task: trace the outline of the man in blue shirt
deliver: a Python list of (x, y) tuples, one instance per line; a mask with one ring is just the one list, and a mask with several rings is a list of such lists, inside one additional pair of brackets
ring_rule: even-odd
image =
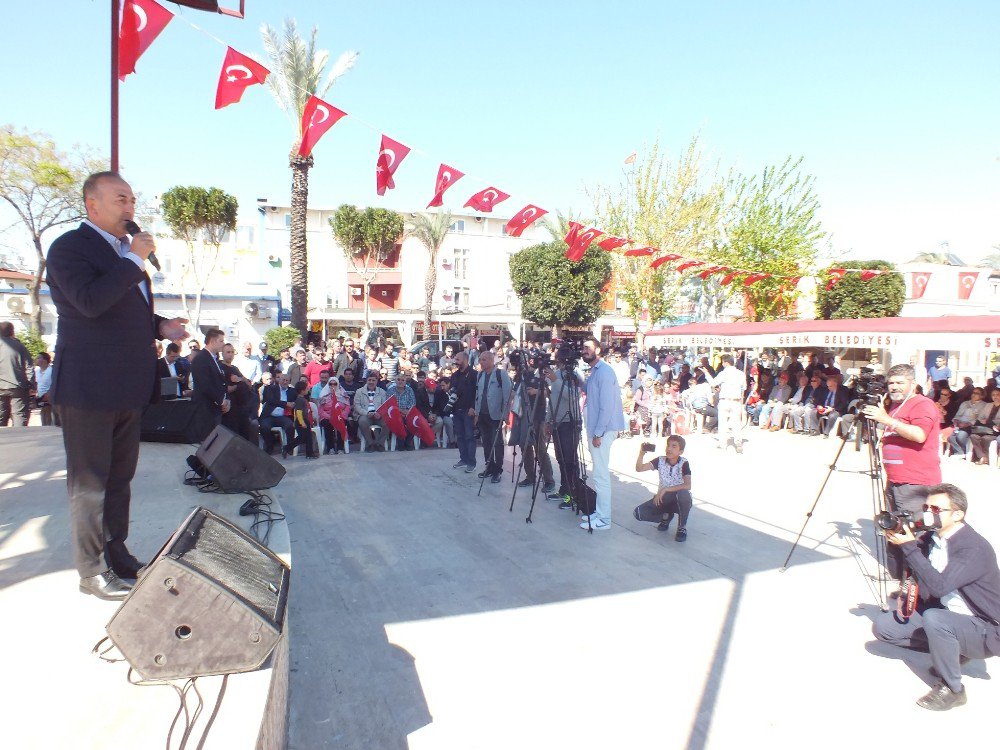
[(585, 518), (579, 526), (584, 529), (605, 530), (610, 528), (611, 518), (611, 489), (609, 463), (611, 446), (618, 432), (625, 429), (621, 392), (614, 370), (601, 358), (602, 344), (592, 336), (584, 341), (582, 358), (589, 367), (589, 375), (584, 386), (586, 397), (585, 421), (593, 467), (592, 473), (594, 489), (596, 494), (596, 510)]
[(946, 363), (946, 358), (943, 356), (938, 356), (935, 361), (935, 365), (928, 369), (928, 391), (933, 390), (933, 398), (936, 400), (942, 388), (949, 386), (952, 374)]

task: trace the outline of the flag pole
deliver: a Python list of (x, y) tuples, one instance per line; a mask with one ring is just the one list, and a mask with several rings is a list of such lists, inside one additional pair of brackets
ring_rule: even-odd
[(119, 35), (120, 7), (119, 0), (111, 0), (111, 68), (110, 125), (111, 129), (110, 136), (110, 169), (114, 172), (119, 172), (119, 148), (118, 129), (119, 107)]

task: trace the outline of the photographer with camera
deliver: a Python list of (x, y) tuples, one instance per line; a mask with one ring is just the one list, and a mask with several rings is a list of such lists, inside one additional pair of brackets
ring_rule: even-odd
[(546, 415), (545, 434), (552, 437), (556, 457), (560, 472), (560, 484), (557, 491), (548, 495), (548, 499), (560, 499), (560, 509), (572, 509), (576, 484), (580, 479), (578, 449), (582, 428), (579, 407), (579, 395), (582, 384), (577, 373), (568, 366), (545, 369), (545, 375), (550, 382), (550, 395)]
[(926, 487), (941, 484), (941, 472), (939, 450), (940, 415), (934, 401), (917, 393), (914, 368), (907, 364), (899, 364), (890, 368), (887, 374), (888, 412), (882, 403), (866, 405), (863, 410), (865, 417), (886, 427), (881, 441), (882, 459), (886, 476), (886, 499), (891, 510), (903, 509), (915, 514), (921, 512), (925, 499)]
[(1000, 654), (1000, 573), (995, 552), (989, 542), (965, 522), (968, 505), (966, 494), (952, 484), (938, 484), (928, 489), (921, 522), (915, 525), (919, 531), (932, 530), (918, 539), (910, 523), (900, 523), (894, 531), (887, 532), (886, 539), (898, 548), (912, 571), (919, 587), (919, 602), (914, 612), (905, 618), (892, 611), (881, 613), (873, 623), (873, 633), (880, 640), (903, 647), (929, 652), (933, 663), (932, 673), (939, 682), (916, 703), (927, 710), (943, 711), (967, 703), (967, 697), (962, 682), (961, 664), (963, 660), (984, 658)]
[(685, 440), (680, 435), (672, 435), (667, 438), (665, 456), (655, 457), (649, 462), (643, 462), (644, 454), (655, 451), (654, 443), (643, 443), (640, 448), (635, 467), (636, 472), (656, 470), (659, 474), (659, 488), (654, 497), (634, 509), (634, 516), (638, 521), (658, 522), (657, 530), (666, 531), (670, 525), (675, 513), (679, 516), (675, 540), (683, 543), (687, 538), (687, 520), (693, 505), (691, 490), (691, 469), (687, 460), (681, 456), (685, 447)]
[(543, 380), (548, 364), (546, 356), (541, 350), (531, 349), (525, 367), (519, 369), (515, 376), (513, 387), (516, 391), (513, 407), (514, 419), (508, 444), (521, 447), (524, 477), (517, 485), (521, 487), (533, 487), (536, 480), (536, 458), (543, 480), (543, 491), (546, 495), (555, 490), (551, 461), (547, 449), (547, 441), (543, 426), (547, 408), (547, 394)]

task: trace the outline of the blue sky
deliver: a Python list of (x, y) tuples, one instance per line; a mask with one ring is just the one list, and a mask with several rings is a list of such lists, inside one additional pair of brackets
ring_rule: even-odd
[[(553, 210), (585, 212), (591, 207), (584, 188), (621, 181), (625, 156), (656, 141), (674, 154), (699, 134), (708, 162), (750, 173), (790, 155), (804, 156), (804, 168), (814, 175), (833, 249), (847, 257), (904, 260), (945, 243), (967, 262), (978, 260), (1000, 242), (1000, 59), (996, 42), (1000, 5), (996, 2), (692, 2), (369, 2), (248, 0), (245, 21), (164, 5), (243, 52), (264, 55), (258, 28), (294, 15), (303, 31), (318, 25), (320, 43), (335, 58), (346, 48), (360, 51), (360, 63), (337, 83), (326, 98), (355, 117), (339, 122), (316, 147), (309, 203), (322, 208), (348, 202), (411, 210), (426, 206), (440, 160), (469, 173), (448, 195), (457, 209), (470, 194), (492, 183), (513, 196), (496, 211), (508, 215), (529, 201)], [(286, 202), (291, 182), (286, 157), (293, 140), (292, 127), (264, 87), (248, 88), (241, 103), (214, 111), (214, 91), (225, 48), (178, 18), (170, 24), (122, 86), (122, 170), (136, 189), (152, 196), (175, 184), (215, 185), (239, 197), (243, 219), (254, 222), (256, 198)], [(61, 146), (84, 142), (108, 153), (108, 58), (110, 3), (103, 0), (57, 0), (7, 5), (0, 55), (5, 75), (0, 121), (51, 133)], [(380, 199), (374, 192), (374, 164), (381, 131), (416, 149), (395, 175), (398, 188)]]

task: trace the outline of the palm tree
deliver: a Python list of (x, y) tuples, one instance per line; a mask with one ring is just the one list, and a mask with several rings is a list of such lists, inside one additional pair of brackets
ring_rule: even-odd
[(353, 67), (358, 57), (358, 52), (349, 51), (342, 54), (324, 79), (323, 74), (329, 59), (329, 52), (316, 49), (317, 27), (313, 28), (307, 41), (298, 35), (295, 19), (287, 18), (281, 36), (265, 23), (260, 29), (265, 50), (270, 62), (271, 74), (267, 80), (271, 93), (292, 124), (295, 138), (289, 157), (289, 165), (292, 171), (290, 241), (290, 261), (292, 326), (305, 333), (307, 325), (308, 283), (308, 264), (306, 230), (306, 216), (308, 200), (308, 171), (314, 164), (314, 156), (302, 157), (297, 154), (302, 135), (301, 122), (304, 109), (310, 96), (324, 97), (337, 79)]
[(1000, 246), (995, 246), (994, 249), (996, 251), (991, 253), (982, 259), (977, 265), (981, 267), (990, 268), (996, 270), (1000, 270)]
[(429, 250), (429, 262), (425, 277), (424, 336), (430, 335), (433, 298), (437, 283), (437, 255), (450, 227), (453, 222), (452, 213), (439, 211), (433, 215), (417, 213), (407, 222), (405, 231), (406, 235), (416, 238)]

